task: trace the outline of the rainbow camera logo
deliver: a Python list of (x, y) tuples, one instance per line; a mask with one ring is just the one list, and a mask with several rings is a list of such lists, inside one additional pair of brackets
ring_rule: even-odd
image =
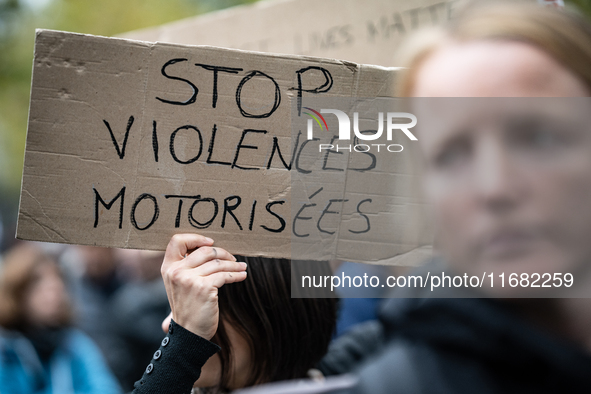
[[(306, 109), (312, 112), (313, 112), (313, 114), (309, 112), (304, 112), (304, 114), (308, 115), (315, 120), (318, 125), (320, 126), (321, 130), (324, 130), (323, 125), (322, 126), (322, 122), (326, 128), (327, 132), (328, 131), (328, 127), (326, 122), (323, 116), (317, 111), (313, 109), (308, 107), (303, 107)], [(313, 138), (313, 126), (312, 119), (308, 119), (307, 130), (307, 136), (308, 140), (314, 139)], [(322, 120), (321, 124), (320, 120)]]

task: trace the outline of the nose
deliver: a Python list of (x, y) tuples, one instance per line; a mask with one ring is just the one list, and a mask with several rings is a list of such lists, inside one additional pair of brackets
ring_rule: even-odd
[(499, 139), (487, 138), (481, 140), (476, 152), (476, 159), (474, 165), (473, 182), (478, 200), (487, 209), (493, 213), (503, 213), (513, 208), (518, 204), (521, 191), (523, 186), (519, 180), (519, 172), (517, 167), (513, 165), (510, 155), (506, 146)]
[(165, 334), (168, 333), (168, 329), (171, 321), (172, 319), (172, 312), (163, 320), (162, 325), (162, 329)]

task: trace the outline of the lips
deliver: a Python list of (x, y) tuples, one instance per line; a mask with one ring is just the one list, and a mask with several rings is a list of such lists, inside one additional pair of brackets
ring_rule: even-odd
[(507, 260), (520, 257), (531, 251), (534, 243), (537, 238), (534, 231), (523, 229), (510, 228), (512, 229), (506, 229), (498, 230), (485, 237), (483, 242), (479, 243), (481, 256), (488, 259), (499, 260)]

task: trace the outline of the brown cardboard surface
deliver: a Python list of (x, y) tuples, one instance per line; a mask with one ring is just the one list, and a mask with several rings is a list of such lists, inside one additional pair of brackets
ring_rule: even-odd
[[(286, 160), (291, 157), (292, 103), (298, 95), (298, 81), (302, 82), (302, 96), (388, 97), (393, 95), (395, 70), (326, 59), (267, 54), (202, 46), (185, 46), (40, 30), (37, 34), (27, 140), (17, 235), (21, 239), (115, 247), (162, 250), (174, 233), (195, 232), (212, 237), (217, 244), (239, 254), (290, 257), (292, 175), (275, 155), (270, 161), (275, 137)], [(365, 262), (368, 254), (349, 240), (343, 240), (343, 247), (330, 249), (329, 256)], [(322, 72), (308, 67), (322, 68), (331, 74), (333, 82), (329, 92), (307, 93), (325, 82)], [(416, 240), (404, 246), (406, 251), (414, 249)], [(354, 193), (357, 181), (347, 187)], [(364, 191), (362, 181), (357, 192)]]
[(444, 23), (466, 1), (460, 0), (303, 0), (272, 0), (233, 8), (186, 19), (151, 28), (125, 33), (123, 37), (143, 40), (195, 45), (212, 45), (231, 48), (276, 53), (316, 56), (346, 60), (358, 63), (392, 66), (394, 50), (404, 38), (418, 28)]

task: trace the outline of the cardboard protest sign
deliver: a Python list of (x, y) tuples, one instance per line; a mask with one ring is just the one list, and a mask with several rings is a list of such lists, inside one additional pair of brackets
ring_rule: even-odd
[[(303, 153), (304, 139), (293, 141), (294, 108), (301, 109), (302, 100), (313, 97), (388, 97), (393, 95), (395, 70), (326, 59), (264, 54), (210, 47), (172, 45), (42, 30), (37, 32), (29, 122), (17, 236), (22, 239), (126, 248), (163, 250), (174, 233), (196, 232), (212, 237), (218, 245), (240, 254), (291, 257), (294, 168), (306, 162)], [(331, 246), (342, 243), (343, 247), (328, 247), (322, 257), (349, 259), (355, 261), (377, 260), (413, 249), (429, 238), (428, 234), (405, 241), (403, 247), (383, 251), (382, 255), (368, 255), (367, 250), (404, 234), (404, 223), (394, 223), (394, 230), (382, 226), (374, 244), (370, 233), (357, 245), (339, 237), (339, 227), (358, 229), (364, 217), (357, 215), (348, 222), (347, 217), (332, 222)], [(380, 169), (382, 182), (370, 181), (365, 173), (351, 174), (343, 169), (331, 182), (338, 192), (340, 184), (359, 194), (368, 193), (367, 183), (387, 187), (376, 194), (404, 196), (407, 202), (414, 198), (402, 184), (387, 185), (387, 165)], [(389, 210), (388, 206), (372, 207), (373, 216)], [(301, 188), (302, 199), (308, 200), (308, 185)]]
[(125, 33), (122, 37), (144, 40), (193, 45), (212, 45), (230, 48), (276, 53), (303, 55), (342, 59), (358, 63), (395, 66), (393, 55), (396, 48), (403, 39), (417, 29), (446, 22), (465, 1), (461, 0), (324, 0), (284, 0), (280, 1), (263, 1), (190, 18), (151, 28)]

